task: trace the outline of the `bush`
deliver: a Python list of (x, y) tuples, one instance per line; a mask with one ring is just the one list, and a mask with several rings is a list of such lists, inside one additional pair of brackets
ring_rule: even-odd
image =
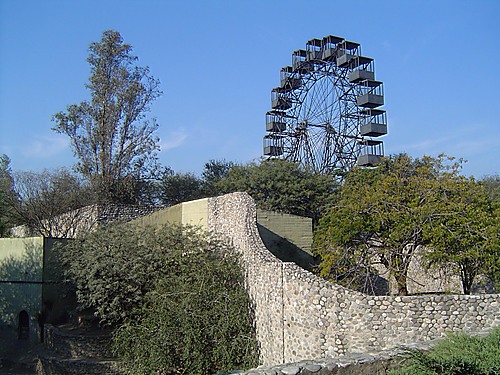
[(244, 286), (243, 274), (234, 251), (226, 244), (202, 232), (199, 228), (187, 226), (169, 225), (158, 227), (135, 227), (123, 224), (97, 231), (68, 244), (61, 253), (70, 279), (74, 282), (80, 307), (93, 309), (103, 325), (114, 327), (114, 350), (131, 373), (192, 374), (206, 374), (221, 370), (256, 366), (258, 353), (250, 311), (250, 302)]
[(115, 334), (115, 349), (117, 354), (124, 359), (131, 374), (206, 374), (235, 369), (254, 367), (257, 363), (257, 347), (249, 314), (249, 300), (244, 288), (242, 274), (237, 263), (232, 258), (222, 257), (216, 253), (193, 253), (178, 259), (171, 260), (169, 268), (177, 271), (161, 275), (154, 289), (147, 295), (146, 302)]
[(436, 344), (434, 348), (428, 352), (424, 352), (416, 350), (409, 350), (410, 364), (402, 369), (392, 372), (393, 375), (435, 375), (439, 374), (448, 375), (489, 375), (500, 374), (500, 327), (496, 327), (489, 335), (483, 338), (474, 336), (470, 336), (463, 333), (449, 335), (448, 338)]

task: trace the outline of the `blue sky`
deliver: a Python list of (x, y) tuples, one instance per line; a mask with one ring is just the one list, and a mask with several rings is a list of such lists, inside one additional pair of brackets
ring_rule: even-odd
[(270, 90), (279, 84), (279, 68), (290, 64), (291, 52), (304, 47), (307, 40), (333, 34), (361, 43), (363, 54), (375, 58), (376, 78), (384, 82), (386, 110), (388, 115), (389, 133), (384, 139), (386, 154), (405, 152), (417, 157), (442, 153), (468, 159), (463, 173), (478, 177), (500, 173), (500, 117), (495, 109), (500, 99), (500, 75), (497, 68), (500, 57), (500, 0), (347, 1), (247, 0), (222, 1), (124, 0), (0, 0), (0, 152), (9, 155), (14, 170), (38, 170), (73, 165), (75, 161), (66, 138), (51, 131), (52, 115), (89, 97), (84, 85), (90, 75), (86, 59), (90, 42), (99, 40), (104, 29), (118, 30), (126, 42), (132, 45), (141, 65), (150, 67), (152, 74), (161, 80), (163, 95), (152, 107), (150, 115), (158, 119), (162, 149), (159, 160), (176, 171), (200, 173), (209, 159), (223, 159), (244, 163), (262, 157), (262, 138), (265, 133), (265, 114), (270, 108)]

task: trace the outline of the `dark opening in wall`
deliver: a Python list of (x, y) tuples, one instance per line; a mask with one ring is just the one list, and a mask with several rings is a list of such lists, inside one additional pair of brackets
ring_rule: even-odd
[(29, 334), (30, 330), (29, 323), (30, 325), (29, 318), (29, 314), (24, 310), (22, 310), (19, 314), (18, 336), (19, 341), (20, 340), (25, 340), (29, 339)]

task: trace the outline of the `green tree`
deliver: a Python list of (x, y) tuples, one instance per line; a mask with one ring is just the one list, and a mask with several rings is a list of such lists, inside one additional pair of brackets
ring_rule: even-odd
[(158, 196), (161, 204), (169, 206), (183, 202), (202, 198), (204, 195), (202, 191), (202, 181), (193, 174), (191, 173), (177, 173), (168, 167), (162, 172), (162, 176), (158, 184)]
[(235, 163), (224, 160), (211, 160), (204, 165), (204, 169), (201, 176), (203, 193), (206, 197), (217, 196), (223, 194), (223, 191), (220, 190), (219, 183), (222, 179), (226, 178), (231, 170), (235, 165)]
[(370, 290), (370, 278), (375, 272), (372, 266), (378, 262), (384, 265), (395, 279), (399, 295), (407, 295), (408, 267), (419, 246), (433, 245), (436, 240), (430, 233), (431, 226), (447, 212), (453, 211), (455, 207), (447, 207), (443, 200), (445, 188), (457, 189), (455, 182), (460, 180), (461, 161), (455, 161), (442, 155), (437, 158), (427, 157), (413, 159), (404, 153), (383, 160), (382, 164), (376, 169), (366, 169), (356, 168), (348, 173), (340, 193), (340, 197), (333, 209), (322, 218), (314, 240), (315, 253), (322, 259), (319, 269), (321, 275), (332, 280)]
[(9, 228), (16, 223), (15, 215), (12, 208), (12, 204), (17, 201), (17, 199), (13, 187), (13, 181), (12, 172), (10, 166), (10, 160), (7, 155), (4, 154), (0, 156), (0, 237), (4, 237), (9, 235)]
[(161, 94), (158, 80), (150, 76), (149, 68), (136, 66), (137, 57), (132, 55), (132, 47), (124, 42), (119, 32), (109, 30), (104, 32), (100, 41), (91, 43), (87, 60), (90, 65), (91, 75), (86, 87), (90, 92), (90, 100), (68, 106), (66, 112), (60, 112), (54, 115), (53, 120), (56, 124), (53, 130), (69, 137), (75, 155), (78, 159), (77, 170), (89, 179), (101, 202), (120, 202), (124, 199), (129, 199), (132, 191), (137, 188), (136, 181), (141, 181), (156, 162), (156, 154), (159, 139), (154, 135), (158, 126), (155, 120), (147, 120), (146, 115), (152, 102)]
[(483, 185), (486, 190), (488, 194), (490, 199), (495, 202), (500, 202), (500, 176), (498, 175), (489, 175), (491, 176), (486, 176), (482, 178), (479, 182), (482, 186)]
[(338, 187), (338, 183), (328, 176), (312, 172), (301, 167), (295, 163), (284, 160), (267, 160), (259, 163), (250, 163), (246, 165), (234, 165), (225, 176), (216, 185), (219, 191), (226, 193), (238, 191), (245, 191), (250, 194), (260, 208), (304, 216), (317, 219), (325, 208), (330, 204)]
[(437, 208), (438, 213), (434, 217), (426, 234), (432, 243), (430, 250), (426, 255), (431, 264), (446, 265), (453, 267), (460, 277), (464, 294), (470, 294), (475, 278), (480, 274), (488, 274), (494, 280), (499, 278), (500, 264), (500, 241), (499, 237), (500, 227), (499, 202), (491, 200), (492, 196), (485, 186), (477, 182), (472, 178), (467, 178), (463, 176), (456, 176), (455, 178), (443, 181), (440, 186)]

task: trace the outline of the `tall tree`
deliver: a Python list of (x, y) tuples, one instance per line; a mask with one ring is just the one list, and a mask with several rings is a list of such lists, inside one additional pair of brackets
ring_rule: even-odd
[(13, 181), (12, 172), (10, 166), (10, 158), (4, 154), (0, 156), (0, 237), (8, 236), (9, 227), (15, 225), (15, 215), (12, 208), (12, 203), (18, 201), (13, 188)]
[(364, 289), (369, 289), (370, 276), (374, 271), (372, 267), (377, 261), (383, 264), (396, 281), (399, 295), (408, 295), (408, 268), (419, 246), (432, 245), (438, 241), (436, 237), (429, 234), (433, 225), (455, 209), (456, 205), (448, 206), (444, 199), (446, 188), (457, 193), (461, 161), (456, 162), (442, 155), (437, 158), (427, 157), (420, 159), (413, 159), (404, 153), (385, 159), (377, 169), (355, 169), (349, 173), (341, 189), (340, 199), (329, 213), (323, 217), (315, 234), (315, 251), (321, 258), (320, 270), (322, 275), (335, 281), (354, 284)]
[(56, 123), (54, 131), (67, 135), (70, 139), (74, 153), (78, 159), (77, 170), (89, 179), (101, 202), (118, 201), (131, 190), (137, 188), (133, 182), (131, 187), (130, 182), (141, 180), (148, 171), (148, 167), (155, 163), (159, 139), (154, 134), (158, 126), (155, 119), (147, 120), (146, 116), (151, 104), (161, 93), (158, 80), (150, 75), (149, 68), (136, 66), (137, 57), (132, 55), (132, 47), (124, 42), (119, 32), (108, 30), (103, 33), (101, 40), (90, 44), (88, 61), (91, 74), (86, 86), (90, 93), (90, 100), (68, 106), (66, 112), (60, 112), (54, 115), (53, 119)]
[(87, 219), (85, 213), (79, 209), (94, 202), (94, 194), (81, 177), (74, 175), (65, 169), (51, 171), (47, 170), (40, 172), (18, 172), (14, 174), (14, 190), (15, 194), (9, 202), (10, 207), (14, 210), (20, 221), (28, 226), (31, 232), (48, 237), (66, 237), (72, 234), (80, 221)]
[(475, 278), (481, 273), (489, 275), (493, 280), (498, 280), (500, 276), (500, 202), (492, 200), (493, 196), (484, 184), (479, 183), (472, 178), (458, 177), (441, 182), (436, 208), (437, 213), (433, 219), (429, 229), (425, 235), (432, 241), (432, 245), (426, 255), (431, 264), (446, 265), (455, 269), (461, 280), (464, 294), (470, 294)]

